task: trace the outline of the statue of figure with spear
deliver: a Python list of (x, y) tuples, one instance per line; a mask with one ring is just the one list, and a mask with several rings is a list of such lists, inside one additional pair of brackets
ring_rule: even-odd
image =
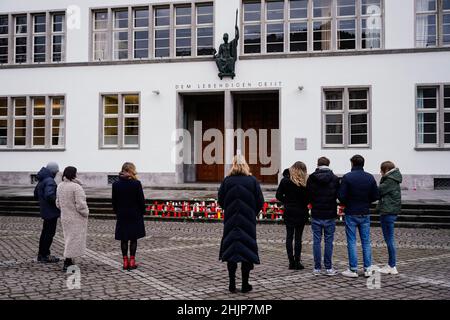
[(238, 18), (238, 10), (236, 10), (235, 31), (235, 38), (229, 42), (229, 36), (226, 32), (223, 37), (224, 42), (220, 45), (218, 54), (214, 49), (214, 58), (216, 62), (219, 72), (218, 76), (219, 76), (221, 80), (225, 77), (231, 77), (233, 80), (235, 76), (235, 65), (238, 55), (238, 51), (237, 49), (239, 37)]

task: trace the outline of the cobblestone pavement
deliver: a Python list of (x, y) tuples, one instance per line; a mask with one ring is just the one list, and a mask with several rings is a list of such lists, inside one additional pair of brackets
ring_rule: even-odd
[[(288, 270), (283, 239), (285, 234), (284, 225), (258, 225), (258, 239), (261, 262), (250, 275), (255, 290), (247, 294), (228, 294), (226, 264), (218, 262), (218, 252), (223, 225), (218, 223), (163, 222), (146, 221), (147, 237), (139, 241), (137, 260), (141, 265), (136, 271), (122, 271), (119, 244), (114, 238), (114, 220), (89, 220), (88, 250), (87, 255), (78, 261), (81, 272), (81, 289), (68, 290), (66, 281), (69, 276), (61, 271), (62, 264), (41, 264), (34, 261), (41, 225), (40, 218), (20, 217), (0, 217), (0, 299), (305, 299), (450, 299), (450, 232), (446, 230), (416, 229), (397, 229), (399, 276), (381, 275), (379, 289), (368, 289), (365, 277), (347, 279), (340, 275), (333, 277), (311, 275), (312, 257), (311, 232), (308, 225), (305, 230), (303, 245), (303, 263), (307, 269), (300, 271)], [(337, 269), (343, 272), (347, 263), (344, 228), (340, 225), (336, 230), (334, 262)], [(387, 262), (387, 252), (379, 228), (372, 228), (372, 235), (374, 263), (381, 265)], [(53, 247), (53, 254), (61, 255), (63, 251), (63, 237), (61, 228), (59, 224)], [(359, 247), (359, 261), (362, 254)]]

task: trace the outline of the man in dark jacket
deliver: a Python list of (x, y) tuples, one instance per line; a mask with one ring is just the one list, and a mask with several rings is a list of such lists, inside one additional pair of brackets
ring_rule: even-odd
[(349, 269), (343, 272), (343, 276), (354, 278), (358, 277), (357, 266), (356, 228), (359, 230), (362, 246), (365, 276), (370, 277), (373, 268), (372, 264), (370, 234), (370, 223), (369, 208), (371, 203), (379, 199), (378, 187), (374, 177), (363, 170), (365, 159), (359, 155), (355, 155), (350, 160), (352, 164), (351, 172), (346, 174), (342, 179), (338, 195), (339, 201), (346, 206), (344, 210), (345, 216), (346, 232), (349, 261)]
[(59, 258), (50, 255), (50, 248), (56, 231), (57, 221), (60, 215), (60, 211), (56, 206), (56, 195), (57, 185), (54, 179), (59, 170), (58, 164), (51, 162), (45, 167), (41, 168), (37, 175), (38, 183), (34, 191), (34, 198), (39, 201), (40, 209), (40, 213), (43, 220), (43, 228), (41, 233), (39, 245), (38, 262), (49, 263), (54, 263), (59, 262)]
[(318, 276), (321, 272), (321, 244), (322, 232), (324, 235), (325, 246), (324, 255), (324, 263), (327, 275), (331, 276), (336, 275), (336, 271), (333, 269), (332, 262), (333, 244), (337, 213), (337, 195), (339, 187), (339, 179), (329, 167), (330, 161), (327, 157), (322, 157), (318, 159), (317, 168), (308, 178), (307, 187), (312, 206), (311, 211), (312, 221), (311, 226), (313, 234), (313, 243), (314, 267), (313, 274)]

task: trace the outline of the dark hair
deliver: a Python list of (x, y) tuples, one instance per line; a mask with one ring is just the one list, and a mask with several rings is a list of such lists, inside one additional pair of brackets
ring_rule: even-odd
[(381, 164), (380, 168), (383, 173), (383, 174), (395, 168), (395, 164), (393, 162), (389, 161), (386, 161)]
[(324, 157), (320, 157), (317, 162), (317, 166), (329, 166), (330, 164), (330, 160), (328, 158)]
[(353, 166), (358, 167), (364, 167), (365, 161), (365, 159), (360, 155), (354, 155), (350, 160)]
[(67, 179), (71, 181), (76, 178), (77, 173), (77, 169), (75, 167), (69, 166), (65, 168), (63, 174), (63, 178), (65, 177)]

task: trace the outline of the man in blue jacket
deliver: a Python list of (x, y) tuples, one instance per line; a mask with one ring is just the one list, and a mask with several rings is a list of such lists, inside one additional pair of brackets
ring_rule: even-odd
[(347, 173), (342, 179), (338, 195), (338, 199), (345, 207), (344, 211), (345, 215), (346, 233), (349, 262), (349, 269), (342, 273), (343, 276), (354, 278), (358, 277), (357, 269), (358, 265), (357, 257), (356, 236), (356, 231), (358, 228), (362, 246), (365, 276), (370, 277), (373, 268), (372, 265), (370, 234), (370, 223), (369, 208), (371, 203), (379, 199), (379, 195), (377, 185), (374, 177), (363, 169), (365, 161), (361, 155), (355, 155), (350, 159), (352, 166), (351, 172)]
[(41, 233), (39, 245), (38, 262), (49, 263), (54, 263), (59, 262), (59, 258), (50, 255), (50, 248), (56, 231), (57, 221), (60, 215), (60, 211), (56, 206), (56, 193), (57, 185), (54, 179), (59, 170), (58, 164), (51, 162), (45, 167), (41, 168), (37, 175), (38, 183), (34, 191), (34, 198), (39, 201), (40, 209), (40, 213), (43, 220), (43, 228)]

